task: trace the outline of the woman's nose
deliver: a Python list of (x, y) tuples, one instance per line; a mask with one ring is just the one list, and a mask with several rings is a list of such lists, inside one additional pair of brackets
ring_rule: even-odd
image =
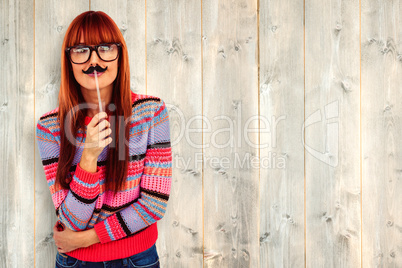
[(98, 64), (100, 61), (100, 59), (97, 54), (96, 51), (92, 51), (91, 54), (90, 58), (89, 63), (93, 64), (95, 66), (97, 62)]

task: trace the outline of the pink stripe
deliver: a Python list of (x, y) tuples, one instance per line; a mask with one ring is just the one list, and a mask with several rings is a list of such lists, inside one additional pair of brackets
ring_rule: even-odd
[(171, 179), (169, 178), (163, 178), (152, 176), (154, 177), (146, 176), (148, 177), (144, 177), (141, 182), (141, 187), (147, 189), (154, 191), (159, 192), (166, 194), (170, 194), (171, 184)]

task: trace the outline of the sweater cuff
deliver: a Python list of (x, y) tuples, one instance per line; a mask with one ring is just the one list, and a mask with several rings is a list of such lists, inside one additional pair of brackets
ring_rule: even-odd
[(76, 177), (83, 181), (87, 183), (92, 184), (97, 182), (100, 176), (100, 169), (101, 168), (97, 167), (97, 171), (94, 173), (89, 172), (85, 170), (80, 167), (79, 162), (76, 167), (75, 174)]
[(106, 219), (94, 225), (94, 229), (96, 233), (97, 234), (101, 244), (106, 243), (111, 241), (110, 237), (108, 233), (105, 225)]

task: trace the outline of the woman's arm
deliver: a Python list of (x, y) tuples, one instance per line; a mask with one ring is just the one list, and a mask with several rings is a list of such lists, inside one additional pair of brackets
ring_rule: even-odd
[(140, 230), (145, 228), (159, 220), (164, 216), (166, 209), (171, 187), (172, 169), (172, 156), (170, 140), (170, 133), (169, 118), (166, 106), (162, 99), (157, 107), (151, 122), (148, 134), (147, 149), (144, 161), (144, 169), (140, 183), (140, 198), (128, 207), (117, 212), (103, 221), (93, 225), (95, 230), (101, 243), (106, 243), (112, 241), (121, 239)]
[(70, 190), (60, 188), (55, 186), (56, 173), (58, 164), (58, 159), (60, 152), (60, 147), (55, 136), (49, 129), (55, 126), (56, 116), (43, 116), (38, 122), (36, 130), (36, 136), (39, 150), (43, 165), (46, 178), (58, 218), (63, 224), (72, 230), (76, 231), (81, 230), (85, 230), (92, 216), (95, 206), (97, 198), (100, 192), (99, 182), (100, 171), (98, 167), (95, 173), (89, 172), (84, 169), (78, 164), (75, 171), (72, 175), (72, 179), (70, 183)]

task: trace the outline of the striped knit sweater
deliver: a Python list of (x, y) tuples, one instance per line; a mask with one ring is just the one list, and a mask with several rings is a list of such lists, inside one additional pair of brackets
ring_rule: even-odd
[[(128, 174), (124, 190), (117, 193), (114, 199), (111, 191), (105, 191), (104, 184), (108, 146), (104, 148), (98, 159), (96, 174), (81, 169), (79, 165), (85, 141), (85, 132), (77, 133), (84, 138), (77, 146), (76, 153), (70, 171), (70, 190), (55, 187), (55, 179), (60, 151), (60, 123), (57, 117), (58, 113), (58, 108), (43, 115), (38, 121), (36, 133), (39, 150), (44, 168), (45, 174), (58, 219), (66, 226), (72, 230), (77, 231), (94, 228), (101, 242), (85, 248), (80, 248), (65, 254), (84, 261), (105, 261), (124, 258), (143, 251), (152, 246), (156, 241), (158, 235), (156, 222), (164, 216), (171, 187), (172, 165), (169, 119), (167, 109), (164, 101), (157, 97), (132, 93), (132, 114), (129, 125), (130, 129)], [(86, 117), (86, 126), (92, 118)]]

